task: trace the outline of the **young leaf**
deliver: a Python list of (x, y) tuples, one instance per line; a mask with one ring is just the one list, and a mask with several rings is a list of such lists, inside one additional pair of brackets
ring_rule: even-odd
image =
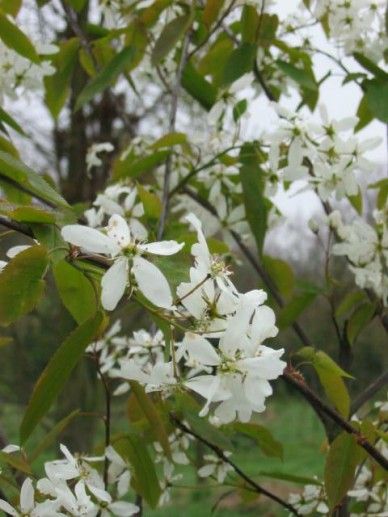
[(233, 50), (226, 63), (223, 74), (223, 81), (226, 85), (234, 82), (248, 72), (252, 71), (253, 65), (257, 50), (257, 46), (249, 43), (243, 43), (241, 46)]
[(58, 438), (58, 437), (63, 431), (79, 413), (78, 409), (72, 412), (59, 421), (44, 437), (40, 443), (36, 447), (28, 456), (31, 463), (40, 456), (42, 452), (52, 445)]
[(69, 207), (68, 203), (38, 174), (32, 170), (23, 163), (7, 153), (0, 151), (0, 177), (3, 176), (4, 180), (10, 182), (10, 185), (17, 187), (20, 186), (22, 190), (27, 189), (29, 193), (41, 199), (54, 206)]
[(133, 469), (133, 475), (131, 483), (136, 493), (140, 494), (151, 507), (155, 508), (159, 500), (161, 491), (158, 479), (156, 474), (155, 467), (144, 441), (133, 433), (118, 441), (114, 444), (119, 454), (128, 460)]
[(263, 258), (263, 264), (266, 270), (269, 274), (275, 283), (279, 291), (284, 297), (289, 298), (292, 294), (294, 289), (295, 281), (295, 276), (293, 271), (291, 267), (288, 263), (283, 260), (265, 255)]
[(171, 459), (171, 451), (167, 432), (162, 419), (155, 405), (151, 399), (149, 394), (147, 394), (142, 386), (138, 383), (134, 381), (130, 382), (131, 391), (136, 398), (142, 411), (150, 424), (152, 432), (154, 433), (156, 439), (161, 445), (167, 457)]
[(203, 15), (203, 21), (207, 28), (209, 29), (211, 26), (217, 19), (224, 4), (224, 0), (207, 0), (204, 8)]
[(83, 323), (72, 332), (59, 347), (51, 358), (47, 365), (40, 376), (34, 388), (20, 427), (20, 442), (24, 444), (40, 421), (47, 412), (65, 385), (73, 369), (82, 357), (87, 346), (97, 337), (101, 330), (101, 326), (103, 322), (103, 313), (97, 312), (93, 317)]
[(369, 109), (374, 117), (385, 123), (388, 123), (388, 76), (384, 79), (375, 79), (368, 81), (364, 81), (363, 85), (365, 86), (366, 91), (365, 95), (367, 100)]
[(302, 88), (316, 92), (318, 88), (315, 78), (312, 71), (306, 67), (305, 69), (299, 68), (292, 64), (279, 59), (276, 62), (276, 64), (281, 71), (292, 79), (302, 87)]
[(193, 65), (189, 62), (184, 68), (182, 76), (182, 84), (183, 88), (207, 110), (210, 110), (215, 103), (217, 98), (217, 90), (206, 78), (195, 69)]
[(76, 102), (75, 110), (77, 110), (87, 103), (96, 95), (102, 92), (115, 82), (120, 74), (125, 71), (129, 71), (133, 63), (136, 52), (134, 46), (128, 46), (115, 55), (113, 59), (89, 82), (81, 92)]
[(17, 15), (20, 9), (22, 4), (22, 0), (0, 0), (0, 9), (7, 14), (9, 14), (14, 17)]
[(255, 440), (258, 446), (263, 452), (266, 456), (271, 457), (277, 457), (283, 460), (283, 447), (281, 443), (275, 439), (270, 431), (264, 426), (252, 423), (240, 423), (240, 422), (233, 425), (234, 430), (250, 437)]
[(6, 326), (15, 321), (23, 315), (28, 313), (35, 307), (42, 296), (45, 284), (43, 278), (45, 274), (48, 263), (48, 258), (46, 249), (42, 246), (33, 246), (17, 254), (7, 265), (0, 274), (0, 325)]
[(6, 464), (15, 469), (21, 472), (24, 474), (31, 475), (31, 469), (29, 465), (24, 458), (20, 453), (7, 453), (0, 451), (0, 464)]
[(6, 46), (13, 50), (22, 56), (35, 63), (40, 63), (40, 59), (34, 47), (26, 35), (14, 24), (8, 19), (6, 15), (0, 12), (0, 38)]
[(335, 313), (336, 317), (340, 317), (344, 316), (357, 305), (366, 300), (366, 293), (360, 290), (356, 290), (346, 294), (336, 309)]
[(7, 125), (22, 135), (25, 136), (25, 134), (22, 128), (21, 127), (4, 109), (0, 107), (0, 121), (5, 124)]
[(324, 477), (326, 491), (330, 508), (333, 509), (342, 501), (348, 491), (353, 485), (355, 470), (360, 458), (359, 447), (354, 436), (343, 431), (332, 443), (326, 459)]
[(170, 150), (161, 150), (139, 158), (129, 155), (125, 160), (116, 160), (113, 167), (113, 176), (116, 180), (130, 177), (131, 178), (137, 178), (143, 173), (150, 171), (165, 162), (166, 158), (170, 154)]
[(153, 48), (151, 58), (153, 66), (160, 63), (176, 45), (179, 40), (181, 39), (188, 28), (192, 20), (192, 14), (190, 10), (188, 11), (169, 22), (163, 29)]
[(315, 292), (304, 292), (297, 295), (295, 295), (289, 303), (281, 309), (278, 319), (278, 325), (280, 329), (286, 328), (292, 324), (314, 300), (318, 294)]
[(255, 239), (259, 254), (261, 255), (263, 248), (265, 235), (267, 227), (267, 205), (264, 197), (265, 181), (259, 162), (255, 146), (251, 143), (246, 143), (242, 148), (240, 154), (241, 167), (240, 168), (240, 176), (243, 192), (243, 198), (248, 222)]
[(57, 119), (68, 97), (70, 90), (70, 83), (73, 71), (78, 58), (79, 42), (78, 38), (71, 38), (60, 44), (60, 49), (58, 53), (54, 55), (52, 64), (56, 67), (56, 72), (52, 75), (46, 76), (44, 80), (45, 90), (45, 102), (53, 118)]
[(347, 322), (346, 327), (346, 332), (347, 338), (350, 344), (352, 344), (355, 342), (359, 335), (369, 323), (375, 315), (376, 307), (375, 303), (365, 302), (356, 309)]
[(61, 299), (63, 303), (78, 324), (80, 324), (91, 317), (96, 312), (97, 306), (96, 294), (91, 282), (81, 271), (74, 266), (70, 264), (65, 260), (61, 260), (53, 266), (53, 272), (57, 288)]

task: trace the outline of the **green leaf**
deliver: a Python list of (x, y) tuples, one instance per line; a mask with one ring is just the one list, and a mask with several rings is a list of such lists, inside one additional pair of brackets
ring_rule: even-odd
[(77, 110), (87, 103), (96, 95), (102, 92), (115, 82), (119, 75), (123, 72), (130, 71), (132, 65), (136, 54), (135, 47), (131, 46), (130, 47), (126, 47), (117, 54), (113, 58), (85, 87), (81, 92), (77, 99), (75, 109)]
[(225, 2), (224, 0), (207, 0), (204, 8), (203, 15), (203, 21), (208, 30), (211, 26), (217, 19), (222, 9)]
[(79, 12), (86, 6), (87, 0), (67, 0), (75, 11), (78, 12)]
[(53, 56), (52, 63), (56, 70), (54, 74), (45, 77), (44, 81), (45, 87), (45, 102), (53, 118), (56, 120), (65, 104), (70, 92), (70, 85), (72, 74), (78, 58), (79, 42), (78, 38), (71, 38), (59, 44), (59, 52)]
[(292, 64), (279, 59), (276, 60), (276, 64), (281, 71), (292, 79), (297, 83), (303, 88), (310, 91), (317, 92), (318, 88), (315, 78), (311, 69), (307, 68), (299, 68)]
[(116, 180), (130, 177), (131, 178), (137, 178), (143, 173), (149, 172), (166, 161), (167, 157), (171, 152), (168, 150), (160, 150), (162, 151), (157, 151), (152, 154), (140, 158), (129, 155), (125, 160), (116, 160), (113, 167), (113, 176)]
[(365, 302), (356, 309), (347, 322), (346, 327), (346, 332), (347, 338), (350, 344), (354, 343), (360, 334), (372, 319), (374, 317), (376, 309), (375, 303)]
[(11, 16), (16, 17), (20, 9), (22, 4), (22, 0), (0, 0), (0, 9), (6, 13), (6, 14), (10, 14)]
[(175, 18), (164, 27), (159, 37), (155, 43), (151, 56), (151, 61), (154, 66), (160, 63), (176, 45), (178, 41), (182, 38), (190, 25), (192, 20), (192, 12), (189, 10), (182, 15)]
[(306, 485), (306, 484), (310, 484), (314, 485), (321, 486), (321, 482), (314, 478), (292, 474), (274, 471), (270, 472), (260, 471), (259, 474), (261, 476), (287, 481), (294, 483)]
[(54, 206), (69, 207), (68, 203), (38, 174), (36, 173), (19, 160), (5, 152), (0, 151), (0, 176), (2, 176), (14, 186), (26, 189), (33, 195), (41, 199)]
[(63, 303), (78, 324), (80, 324), (91, 317), (96, 312), (97, 306), (96, 294), (91, 282), (79, 269), (62, 259), (53, 266), (53, 272), (57, 288), (61, 299)]
[(48, 263), (48, 258), (46, 249), (42, 246), (32, 246), (17, 255), (10, 261), (0, 274), (0, 325), (6, 326), (15, 321), (20, 317), (29, 312), (36, 306), (42, 295), (44, 290), (44, 283), (43, 278), (45, 274)]
[(354, 52), (353, 56), (358, 63), (365, 69), (371, 73), (378, 78), (380, 78), (384, 80), (388, 80), (388, 74), (382, 69), (378, 66), (366, 56), (365, 55), (358, 52)]
[(195, 69), (193, 65), (189, 62), (184, 68), (182, 76), (182, 85), (185, 90), (207, 110), (210, 110), (217, 100), (217, 90), (206, 78)]
[(280, 329), (284, 329), (291, 325), (304, 311), (315, 299), (318, 293), (314, 292), (302, 292), (302, 293), (295, 295), (291, 301), (285, 306), (281, 309), (278, 318), (277, 322)]
[(343, 417), (348, 418), (350, 409), (350, 397), (346, 385), (341, 377), (323, 368), (316, 366), (316, 370), (327, 397)]
[(0, 451), (0, 463), (9, 465), (11, 467), (19, 471), (25, 473), (23, 474), (31, 475), (31, 469), (29, 465), (24, 458), (19, 452), (15, 453), (7, 453)]
[(41, 455), (41, 453), (51, 446), (52, 444), (56, 442), (59, 436), (63, 431), (71, 422), (74, 418), (78, 416), (80, 411), (77, 409), (66, 416), (62, 419), (47, 433), (39, 444), (34, 449), (28, 456), (31, 463)]
[(362, 215), (363, 209), (363, 200), (362, 193), (360, 187), (358, 187), (358, 191), (356, 195), (351, 196), (347, 196), (349, 201), (353, 207), (359, 215)]
[(335, 312), (336, 317), (341, 317), (346, 315), (351, 310), (362, 302), (366, 300), (366, 295), (364, 291), (358, 290), (346, 294), (336, 309)]
[(388, 76), (384, 79), (375, 79), (368, 81), (364, 81), (363, 85), (364, 85), (366, 91), (365, 94), (368, 103), (368, 107), (374, 117), (385, 123), (388, 123)]
[(188, 140), (186, 134), (181, 132), (173, 132), (165, 134), (161, 137), (150, 146), (153, 149), (169, 148), (173, 147), (177, 145), (184, 147), (188, 146)]
[(257, 49), (256, 45), (248, 43), (244, 43), (240, 46), (232, 51), (226, 63), (223, 74), (223, 80), (224, 84), (231, 84), (245, 74), (252, 71)]
[(277, 457), (283, 460), (283, 447), (281, 443), (275, 439), (270, 431), (264, 426), (252, 423), (239, 423), (234, 423), (233, 427), (235, 431), (246, 435), (250, 437), (255, 440), (258, 446), (263, 452), (266, 456), (271, 457)]
[(25, 133), (21, 127), (4, 109), (0, 107), (0, 121), (7, 125), (25, 137)]
[(243, 192), (243, 198), (248, 222), (255, 239), (259, 254), (261, 256), (263, 248), (265, 235), (267, 227), (267, 217), (268, 213), (267, 206), (264, 196), (265, 182), (264, 175), (260, 166), (257, 151), (255, 145), (250, 143), (245, 143), (242, 148), (240, 154), (241, 167), (240, 168), (240, 176)]
[(45, 223), (50, 224), (55, 223), (56, 219), (56, 214), (45, 210), (35, 206), (20, 206), (0, 201), (0, 213), (4, 214), (14, 220), (19, 222), (32, 223)]
[(62, 239), (60, 231), (55, 225), (36, 224), (32, 224), (31, 227), (33, 231), (35, 237), (40, 243), (44, 245), (49, 252), (49, 256), (50, 262), (54, 264), (60, 260), (64, 259), (68, 253), (68, 244)]
[(265, 255), (262, 260), (265, 269), (271, 277), (276, 286), (278, 290), (285, 298), (289, 298), (292, 294), (294, 289), (295, 283), (295, 276), (293, 271), (290, 265), (286, 262), (278, 258), (272, 257)]
[(156, 473), (154, 463), (151, 458), (147, 448), (143, 440), (134, 434), (131, 434), (115, 442), (114, 446), (118, 453), (128, 460), (133, 469), (133, 474), (131, 480), (131, 484), (135, 491), (144, 498), (151, 508), (155, 508), (160, 498), (161, 491), (158, 479)]
[(381, 210), (384, 208), (388, 198), (388, 178), (384, 178), (372, 184), (368, 185), (368, 189), (377, 189), (378, 191), (376, 203), (377, 209)]
[(6, 15), (0, 12), (0, 38), (7, 47), (13, 50), (22, 56), (35, 63), (40, 63), (40, 59), (34, 47), (26, 35), (14, 24), (8, 19)]
[(355, 125), (355, 130), (356, 132), (360, 130), (366, 126), (373, 120), (374, 116), (369, 107), (369, 105), (368, 100), (366, 95), (363, 95), (359, 104), (356, 115), (357, 116), (359, 120), (356, 126)]
[(255, 43), (257, 39), (257, 32), (260, 25), (260, 17), (255, 7), (251, 5), (244, 5), (241, 15), (241, 29), (242, 41), (245, 43)]
[(324, 477), (326, 493), (328, 498), (329, 508), (334, 509), (342, 500), (348, 491), (353, 486), (355, 470), (358, 464), (360, 457), (359, 447), (354, 436), (343, 431), (332, 443), (326, 459)]
[(136, 398), (141, 409), (149, 423), (153, 434), (162, 447), (167, 457), (171, 459), (171, 452), (169, 440), (166, 428), (157, 408), (151, 399), (149, 394), (147, 394), (142, 386), (138, 383), (134, 381), (130, 381), (131, 392), (133, 393)]
[(160, 198), (155, 194), (147, 190), (140, 184), (137, 187), (137, 191), (144, 208), (144, 212), (146, 217), (157, 220), (159, 219), (162, 209), (162, 204)]
[(350, 398), (345, 384), (342, 377), (351, 378), (353, 377), (346, 372), (328, 355), (322, 351), (316, 350), (312, 347), (304, 347), (298, 351), (297, 355), (308, 361), (310, 361), (315, 369), (322, 385), (328, 398), (331, 402), (344, 417), (348, 419), (350, 406)]
[(83, 356), (86, 348), (92, 341), (96, 339), (100, 331), (103, 320), (103, 314), (99, 311), (90, 319), (83, 323), (72, 332), (59, 347), (51, 358), (47, 365), (40, 376), (34, 388), (20, 427), (20, 442), (24, 444), (40, 421), (50, 408), (65, 385), (72, 371)]

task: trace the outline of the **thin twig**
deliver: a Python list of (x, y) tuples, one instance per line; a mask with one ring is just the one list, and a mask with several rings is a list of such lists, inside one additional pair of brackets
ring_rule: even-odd
[(388, 458), (384, 457), (365, 437), (337, 412), (319, 398), (306, 383), (298, 371), (289, 366), (288, 366), (283, 374), (283, 378), (285, 379), (302, 393), (303, 393), (305, 398), (320, 409), (324, 413), (341, 428), (349, 434), (351, 434), (355, 436), (359, 445), (378, 463), (385, 469), (388, 470)]
[[(181, 87), (182, 76), (185, 65), (187, 61), (187, 56), (190, 34), (188, 30), (183, 40), (180, 59), (176, 74), (175, 84), (172, 93), (171, 106), (168, 131), (170, 133), (175, 131), (179, 95)], [(168, 213), (170, 196), (169, 194), (170, 188), (170, 178), (172, 170), (172, 152), (167, 157), (165, 165), (164, 180), (162, 198), (162, 211), (159, 220), (157, 232), (157, 238), (159, 239), (162, 237)]]
[(170, 414), (170, 417), (174, 424), (183, 431), (183, 432), (192, 436), (212, 450), (220, 459), (231, 466), (236, 473), (238, 475), (256, 492), (265, 496), (276, 502), (288, 510), (294, 515), (298, 516), (299, 515), (296, 509), (290, 504), (257, 483), (243, 471), (226, 455), (222, 449), (210, 442), (205, 438), (201, 436), (196, 432), (189, 428), (182, 422), (174, 414)]
[(354, 414), (379, 391), (388, 384), (388, 371), (384, 372), (359, 394), (353, 402), (351, 408), (350, 414), (352, 415)]

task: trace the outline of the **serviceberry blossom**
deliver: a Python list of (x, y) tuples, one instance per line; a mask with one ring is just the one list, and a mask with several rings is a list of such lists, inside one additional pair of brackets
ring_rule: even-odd
[[(233, 472), (233, 467), (228, 463), (216, 456), (211, 454), (207, 454), (209, 455), (204, 455), (203, 459), (207, 463), (198, 469), (198, 475), (203, 478), (208, 477), (214, 477), (218, 483), (222, 484), (225, 480), (229, 472)], [(231, 457), (231, 452), (227, 451), (222, 451), (226, 457)]]
[(89, 172), (92, 168), (101, 166), (103, 162), (99, 155), (102, 153), (111, 153), (114, 149), (114, 145), (109, 142), (103, 142), (99, 143), (95, 143), (90, 146), (87, 152), (86, 159), (87, 169)]
[(93, 228), (80, 225), (70, 225), (62, 227), (62, 236), (64, 240), (88, 252), (107, 255), (113, 259), (113, 263), (103, 276), (101, 282), (102, 289), (101, 298), (103, 307), (109, 311), (114, 310), (129, 284), (132, 292), (138, 289), (151, 302), (159, 307), (170, 309), (173, 303), (170, 287), (167, 280), (161, 271), (154, 264), (142, 257), (145, 255), (158, 255), (167, 256), (177, 253), (185, 244), (179, 244), (175, 241), (162, 241), (145, 244), (137, 241), (131, 233), (130, 227), (122, 216), (115, 214), (109, 220), (105, 233)]
[(338, 235), (340, 242), (335, 243), (332, 248), (332, 253), (335, 255), (346, 256), (349, 261), (349, 268), (355, 276), (355, 282), (359, 287), (373, 289), (377, 295), (381, 298), (384, 304), (388, 305), (388, 279), (386, 273), (388, 265), (388, 229), (386, 221), (380, 222), (379, 213), (375, 213), (376, 223), (373, 227), (361, 219), (355, 221), (347, 225), (343, 223), (340, 214), (337, 212), (331, 215), (330, 220)]
[(140, 241), (147, 240), (148, 236), (148, 231), (139, 219), (144, 215), (144, 208), (142, 203), (139, 199), (137, 188), (133, 186), (119, 183), (108, 186), (103, 193), (99, 193), (91, 208), (86, 210), (84, 214), (90, 227), (100, 227), (107, 217), (117, 214), (122, 216), (127, 222), (132, 234), (135, 239)]
[(213, 347), (209, 341), (203, 337), (192, 333), (187, 333), (183, 342), (184, 355), (195, 362), (196, 366), (201, 365), (214, 368), (214, 372), (201, 374), (191, 378), (185, 381), (185, 386), (199, 394), (206, 399), (206, 404), (199, 415), (206, 415), (212, 402), (219, 403), (214, 413), (222, 423), (227, 423), (237, 419), (245, 422), (249, 421), (253, 412), (262, 412), (265, 408), (265, 398), (272, 394), (272, 387), (268, 381), (273, 380), (281, 375), (287, 363), (279, 359), (285, 350), (274, 350), (262, 344), (265, 339), (273, 337), (277, 334), (274, 313), (268, 306), (262, 305), (266, 298), (265, 292), (259, 291), (252, 291), (240, 296), (240, 302), (233, 317), (228, 320), (228, 326), (220, 339), (218, 348)]
[(54, 501), (46, 501), (38, 504), (35, 500), (35, 490), (31, 479), (27, 477), (24, 481), (20, 490), (20, 498), (18, 507), (11, 506), (7, 501), (0, 499), (0, 510), (13, 517), (58, 517), (64, 515), (58, 511), (58, 504)]
[(290, 494), (289, 499), (289, 503), (293, 505), (298, 512), (299, 515), (329, 515), (329, 509), (326, 503), (326, 495), (323, 486), (310, 484), (305, 486), (303, 492), (300, 494)]

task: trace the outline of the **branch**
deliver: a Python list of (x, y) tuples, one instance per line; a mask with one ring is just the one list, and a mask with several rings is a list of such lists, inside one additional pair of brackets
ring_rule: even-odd
[(293, 506), (260, 485), (258, 484), (244, 472), (229, 458), (225, 454), (222, 449), (207, 440), (189, 428), (184, 424), (174, 415), (170, 413), (170, 417), (174, 424), (183, 431), (183, 432), (192, 436), (212, 450), (220, 459), (231, 466), (236, 473), (238, 475), (256, 492), (265, 496), (276, 502), (288, 510), (294, 515), (298, 516), (299, 515), (297, 511)]
[[(184, 67), (187, 61), (187, 56), (189, 41), (189, 32), (187, 32), (183, 40), (180, 59), (176, 74), (175, 83), (172, 94), (171, 106), (168, 131), (170, 133), (175, 131), (176, 120), (178, 105), (178, 99), (181, 87), (182, 76)], [(168, 213), (170, 196), (169, 194), (170, 188), (170, 178), (172, 170), (172, 153), (169, 154), (166, 160), (165, 167), (163, 190), (162, 197), (162, 211), (159, 220), (157, 232), (157, 237), (158, 241), (162, 237)]]
[(282, 376), (290, 384), (297, 388), (304, 396), (308, 400), (315, 406), (317, 407), (346, 432), (355, 436), (358, 444), (386, 470), (388, 470), (388, 458), (384, 457), (367, 439), (336, 411), (329, 406), (318, 397), (305, 382), (299, 373), (291, 367), (287, 367)]
[(388, 384), (388, 371), (384, 372), (375, 380), (362, 392), (356, 397), (351, 406), (350, 414), (353, 415), (381, 389)]

